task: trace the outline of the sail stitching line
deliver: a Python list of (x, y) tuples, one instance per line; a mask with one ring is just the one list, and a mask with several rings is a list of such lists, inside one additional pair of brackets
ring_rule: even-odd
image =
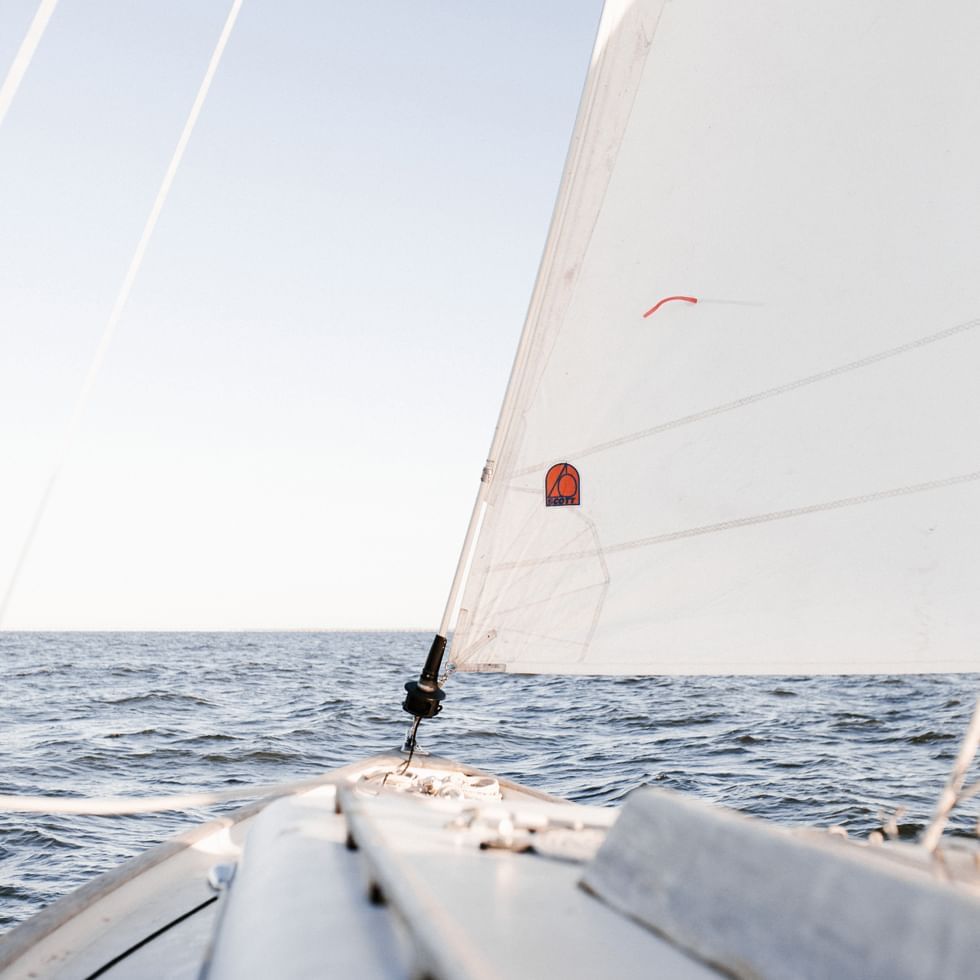
[[(474, 603), (474, 609), (483, 606), (492, 606), (499, 598), (500, 592), (488, 599), (485, 598), (490, 573), (496, 566), (491, 564), (486, 567), (478, 596)], [(467, 625), (465, 630), (460, 631), (464, 637), (474, 636), (480, 633), (484, 633), (491, 628), (487, 625), (479, 625), (471, 621)], [(526, 580), (533, 578), (534, 570), (534, 564), (526, 565), (527, 571), (508, 582), (508, 587), (513, 588), (520, 585)], [(561, 545), (563, 549), (568, 547), (581, 537), (587, 533), (587, 529), (578, 529), (575, 534)], [(523, 537), (535, 515), (531, 514), (519, 537)], [(458, 657), (454, 654), (453, 660), (462, 660), (462, 654)], [(463, 652), (471, 648), (473, 644), (469, 643), (465, 648)], [(515, 562), (510, 565), (515, 568), (520, 566)], [(504, 610), (497, 613), (509, 612), (511, 610)]]
[(559, 593), (551, 594), (544, 598), (496, 610), (497, 615), (502, 616), (526, 610), (584, 593), (598, 589), (608, 588), (609, 580), (592, 583)]
[[(575, 641), (550, 635), (536, 634), (507, 627), (507, 631), (531, 636), (535, 638), (575, 645), (583, 647), (575, 662), (582, 662), (586, 658), (600, 620), (601, 614), (611, 583), (611, 578), (594, 521), (580, 513), (578, 517), (586, 522), (587, 528), (596, 544), (596, 554), (603, 577), (601, 581), (536, 600), (496, 611), (496, 616), (502, 616), (598, 589), (600, 593), (595, 603), (592, 618), (584, 641)], [(466, 650), (471, 650), (477, 644), (471, 644)], [(492, 632), (496, 636), (499, 631), (495, 628)]]
[[(535, 311), (536, 317), (533, 336), (529, 338), (526, 354), (520, 368), (522, 376), (516, 389), (513, 405), (521, 404), (524, 400), (520, 397), (531, 384), (532, 376), (530, 369), (535, 343), (539, 347), (538, 358), (539, 362), (536, 377), (540, 378), (547, 369), (565, 325), (564, 315), (573, 304), (580, 284), (580, 272), (590, 249), (609, 189), (612, 173), (635, 109), (637, 96), (648, 68), (649, 56), (661, 23), (663, 8), (662, 3), (648, 37), (644, 34), (647, 49), (643, 54), (643, 65), (633, 87), (632, 100), (616, 140), (614, 152), (606, 158), (606, 166), (610, 175), (603, 187), (583, 245), (578, 251), (579, 259), (573, 268), (574, 279), (557, 326), (548, 348), (544, 349), (545, 332), (541, 328), (542, 312), (544, 297), (549, 294), (551, 281), (557, 276), (557, 248), (553, 255), (546, 278), (542, 285), (541, 301)], [(503, 465), (506, 455), (506, 446), (510, 441), (510, 432), (514, 417), (513, 413), (503, 432), (498, 449), (495, 438), (494, 450), (499, 464)], [(582, 136), (590, 129), (601, 91), (595, 87), (581, 129)], [(562, 209), (561, 217), (554, 224), (555, 234), (563, 228), (572, 199), (570, 181), (566, 198), (558, 203)], [(571, 173), (581, 161), (585, 143), (583, 138), (574, 151), (574, 166), (571, 151), (565, 173)], [(501, 413), (501, 420), (507, 404), (505, 394), (505, 405)], [(513, 446), (510, 455), (517, 451), (517, 446)], [(553, 238), (549, 231), (548, 243)], [(578, 126), (572, 140), (578, 133)]]
[[(966, 332), (980, 326), (980, 317), (954, 326), (910, 342), (806, 377), (685, 416), (575, 452), (565, 453), (562, 458), (576, 460), (693, 423), (799, 389), (837, 376), (847, 372), (871, 366), (879, 362), (938, 342)], [(519, 478), (536, 472), (545, 466), (546, 461), (510, 473), (510, 479)]]
[(579, 517), (587, 522), (595, 544), (598, 561), (604, 578), (602, 589), (594, 609), (592, 618), (583, 649), (579, 657), (579, 662), (583, 661), (587, 655), (598, 627), (601, 615), (610, 586), (611, 578), (596, 524), (586, 513), (579, 513)]
[[(521, 586), (525, 580), (533, 579), (533, 568), (536, 564), (536, 559), (520, 559), (506, 564), (510, 567), (517, 568), (523, 563), (529, 569), (526, 575), (513, 578), (506, 584), (509, 589)], [(570, 547), (580, 538), (587, 535), (589, 531), (588, 526), (578, 528), (571, 537), (563, 540), (559, 547), (559, 551), (563, 553), (566, 549)], [(529, 532), (530, 527), (537, 517), (537, 513), (532, 513), (516, 537), (516, 541), (522, 539)], [(593, 553), (590, 549), (588, 552), (572, 552), (572, 554)], [(491, 564), (488, 571), (498, 567)]]
[[(980, 479), (980, 470), (939, 480), (896, 488), (779, 511), (739, 518), (714, 524), (700, 526), (607, 546), (602, 550), (604, 554), (625, 551), (743, 527), (783, 520), (943, 488), (974, 481)], [(533, 565), (540, 565), (581, 559), (595, 556), (599, 553), (595, 549), (581, 552), (549, 556), (522, 562), (504, 563), (491, 567), (490, 571), (500, 571)]]
[[(478, 563), (478, 557), (474, 552), (474, 557), (467, 580), (461, 591), (461, 602), (465, 600), (466, 592), (475, 573), (482, 576), (472, 607), (477, 608), (482, 604), (488, 581), (488, 573), (491, 566)], [(481, 631), (470, 621), (462, 630), (457, 620), (450, 656), (450, 662), (462, 662), (462, 656), (474, 646), (471, 642), (457, 654), (457, 642), (461, 639), (465, 639)], [(529, 531), (537, 517), (537, 510), (532, 510), (515, 536), (515, 540), (522, 540)], [(580, 529), (561, 547), (568, 547), (583, 533)], [(488, 513), (480, 529), (486, 531), (488, 520), (492, 521), (492, 516)]]
[[(531, 638), (564, 644), (568, 646), (586, 648), (587, 644), (582, 640), (574, 640), (508, 626), (506, 628), (507, 632)], [(489, 627), (481, 627), (479, 632), (484, 633), (488, 632), (493, 628)], [(498, 629), (493, 632), (499, 633)]]

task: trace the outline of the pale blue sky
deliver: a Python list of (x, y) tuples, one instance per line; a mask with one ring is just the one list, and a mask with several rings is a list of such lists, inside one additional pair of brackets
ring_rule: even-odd
[[(601, 0), (315, 3), (309, 0), (246, 0), (89, 407), (81, 432), (10, 607), (6, 628), (275, 628), (432, 627), (438, 624), (538, 264), (597, 23)], [(225, 17), (228, 0), (61, 0), (0, 133), (0, 592), (5, 585), (85, 372)], [(0, 7), (0, 78), (4, 76), (36, 9), (36, 0), (5, 0)]]

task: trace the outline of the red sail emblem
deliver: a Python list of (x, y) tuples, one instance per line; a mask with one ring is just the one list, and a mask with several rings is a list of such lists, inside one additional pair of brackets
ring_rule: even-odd
[(545, 484), (546, 488), (546, 506), (580, 505), (580, 478), (577, 469), (568, 462), (554, 464), (548, 471)]

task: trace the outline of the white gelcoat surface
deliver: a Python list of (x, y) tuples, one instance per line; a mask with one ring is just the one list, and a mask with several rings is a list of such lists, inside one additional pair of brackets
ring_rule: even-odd
[(404, 919), (419, 951), (421, 972), (445, 980), (523, 977), (603, 977), (690, 980), (717, 977), (717, 973), (589, 896), (578, 885), (582, 864), (503, 849), (481, 850), (480, 843), (495, 837), (478, 818), (468, 827), (457, 826), (460, 816), (482, 811), (495, 818), (506, 810), (514, 826), (546, 817), (561, 823), (577, 821), (607, 827), (616, 814), (604, 808), (505, 801), (503, 805), (455, 801), (430, 801), (389, 795), (373, 798), (347, 792), (341, 794), (345, 814), (371, 879), (379, 886), (395, 913)]
[(970, 888), (944, 881), (950, 870), (927, 860), (915, 863), (921, 852), (905, 845), (912, 858), (881, 848), (868, 848), (815, 832), (803, 835), (665, 791), (641, 790), (633, 795), (584, 878), (586, 886), (613, 907), (739, 978), (866, 980), (870, 978), (967, 980), (977, 975), (980, 940), (976, 925), (980, 907), (975, 866)]
[(275, 802), (256, 818), (234, 881), (230, 887), (208, 973), (210, 980), (250, 977), (311, 977), (328, 974), (365, 978), (399, 978), (408, 974), (406, 959), (399, 950), (391, 919), (368, 902), (364, 878), (356, 855), (346, 848), (346, 823), (334, 812), (335, 788), (329, 788)]

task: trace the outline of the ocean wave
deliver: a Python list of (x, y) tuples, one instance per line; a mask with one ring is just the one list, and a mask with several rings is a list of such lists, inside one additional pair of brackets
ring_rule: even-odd
[[(952, 762), (974, 698), (975, 679), (955, 676), (875, 678), (534, 678), (462, 674), (449, 685), (443, 715), (421, 727), (424, 748), (580, 802), (618, 804), (640, 785), (667, 787), (790, 824), (840, 825), (859, 838), (882, 824), (880, 815), (907, 806), (900, 826), (921, 826), (928, 818)], [(4, 732), (0, 753), (5, 792), (73, 795), (145, 795), (298, 778), (399, 746), (409, 720), (400, 707), (405, 679), (416, 676), (431, 637), (412, 634), (155, 634), (0, 634), (0, 656), (5, 657)], [(9, 889), (0, 923), (15, 921), (95, 874), (189, 825), (189, 814), (153, 814), (121, 818), (0, 818), (0, 849)], [(955, 815), (954, 831), (971, 833), (970, 817)]]

